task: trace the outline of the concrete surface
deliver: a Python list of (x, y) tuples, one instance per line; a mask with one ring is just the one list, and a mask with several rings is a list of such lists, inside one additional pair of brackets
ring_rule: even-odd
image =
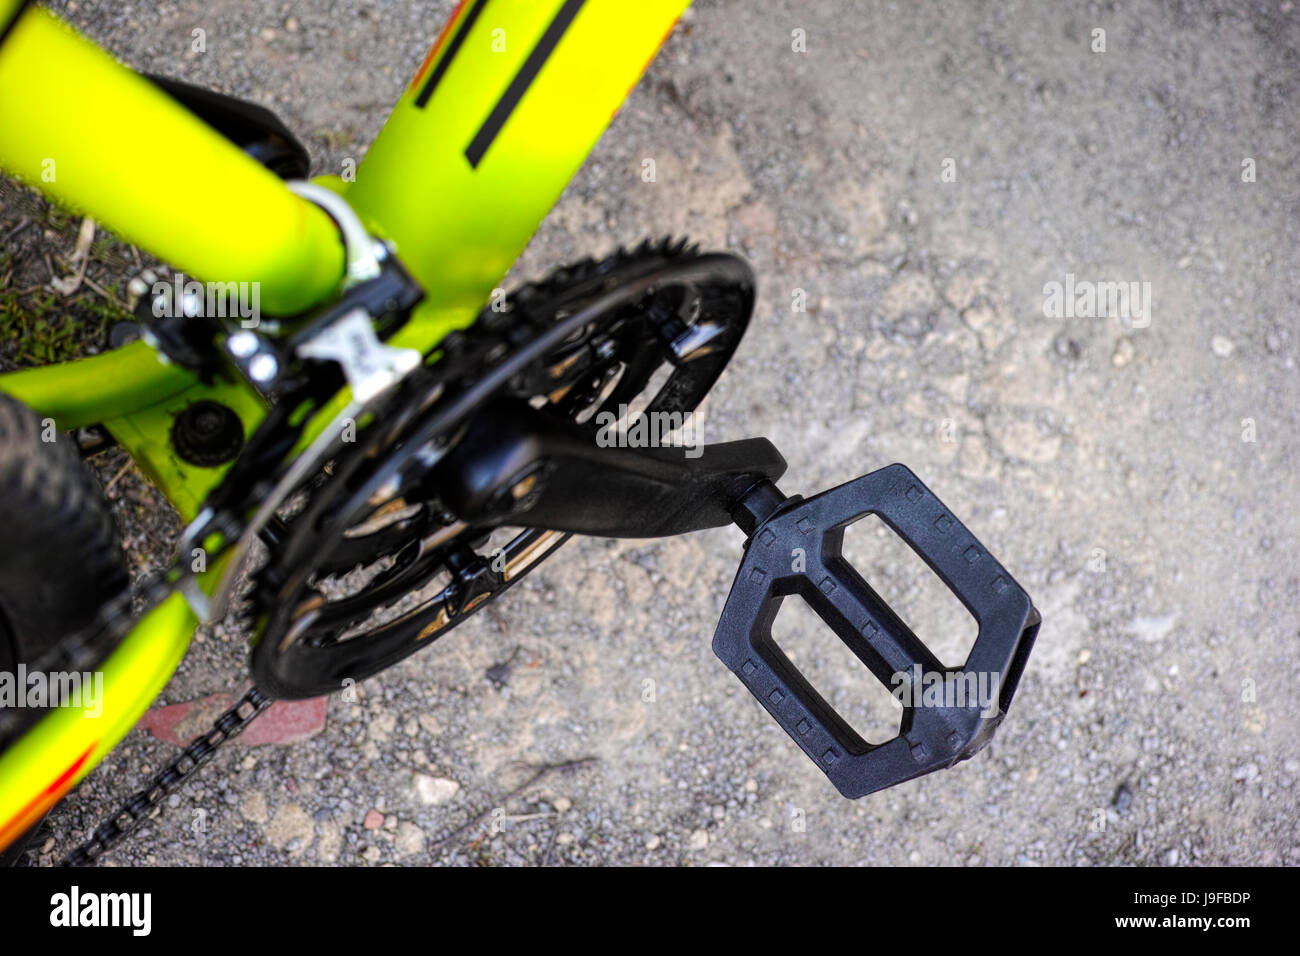
[[(818, 491), (893, 461), (907, 462), (963, 519), (1036, 598), (1046, 621), (1011, 714), (990, 749), (960, 767), (857, 802), (844, 801), (713, 656), (708, 644), (740, 552), (733, 530), (651, 542), (576, 541), (487, 615), (362, 688), (355, 704), (331, 698), (324, 730), (305, 742), (227, 752), (109, 863), (298, 864), (1300, 864), (1297, 513), (1297, 373), (1300, 15), (1291, 3), (1160, 2), (770, 3), (702, 2), (681, 25), (528, 250), (524, 274), (650, 234), (679, 233), (748, 255), (762, 282), (750, 336), (707, 405), (709, 440), (767, 434), (791, 461), (786, 493)], [(450, 2), (253, 3), (225, 0), (134, 3), (66, 3), (70, 18), (129, 62), (262, 100), (305, 137), (322, 170), (363, 149), (450, 9)], [(52, 818), (59, 850), (175, 747), (139, 731)], [(908, 606), (919, 631), (954, 652), (961, 611), (916, 608), (923, 590), (882, 537), (862, 530), (850, 542), (868, 577)], [(1137, 319), (1046, 317), (1044, 285), (1070, 275), (1085, 281), (1150, 283), (1150, 313)], [(195, 649), (164, 694), (170, 705), (238, 687), (245, 654), (241, 636), (218, 626)], [(781, 632), (841, 701), (853, 686), (805, 618), (781, 618)], [(185, 55), (192, 27), (207, 29), (208, 54)], [(519, 650), (503, 689), (484, 673)], [(656, 159), (657, 182), (641, 181), (642, 159)], [(594, 758), (535, 778), (538, 766)], [(792, 30), (806, 31), (806, 53), (792, 50)]]

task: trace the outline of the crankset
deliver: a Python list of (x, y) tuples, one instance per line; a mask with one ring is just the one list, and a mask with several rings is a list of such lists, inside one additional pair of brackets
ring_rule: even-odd
[[(253, 609), (258, 618), (251, 667), (257, 685), (277, 697), (298, 698), (329, 693), (384, 669), (443, 635), (500, 595), (559, 547), (567, 533), (529, 521), (469, 520), (452, 505), (439, 462), (481, 432), (483, 412), (505, 400), (536, 420), (573, 429), (592, 446), (603, 421), (647, 415), (683, 415), (695, 409), (724, 368), (745, 330), (753, 304), (753, 275), (744, 261), (725, 254), (700, 255), (683, 242), (666, 241), (569, 266), (511, 295), (501, 306), (485, 309), (473, 326), (442, 341), (439, 362), (410, 374), (387, 404), (393, 411), (358, 429), (356, 442), (338, 455), (297, 515), (266, 526), (272, 556), (255, 578)], [(540, 476), (522, 473), (499, 495), (516, 508), (527, 505)], [(466, 370), (462, 376), (444, 374), (434, 390), (427, 378), (446, 368)], [(588, 491), (596, 502), (603, 489), (593, 484)]]
[[(985, 745), (1004, 718), (1041, 620), (1024, 589), (909, 470), (896, 464), (806, 500), (776, 490), (787, 463), (766, 438), (696, 446), (630, 441), (639, 426), (667, 418), (680, 427), (718, 377), (743, 333), (753, 304), (753, 275), (740, 259), (662, 244), (574, 265), (512, 295), (501, 309), (485, 309), (473, 327), (443, 342), (443, 363), (468, 370), (430, 387), (424, 367), (402, 380), (386, 414), (361, 432), (354, 447), (338, 456), (296, 516), (267, 526), (272, 558), (257, 575), (254, 598), (259, 637), (252, 653), (253, 678), (266, 693), (287, 698), (321, 695), (376, 673), (441, 637), (518, 581), (573, 533), (614, 537), (660, 537), (737, 523), (747, 535), (745, 555), (714, 637), (714, 651), (844, 795), (855, 798), (966, 759)], [(914, 549), (976, 618), (980, 636), (961, 665), (940, 661), (841, 554), (845, 526), (875, 513)], [(897, 736), (882, 744), (868, 743), (823, 699), (772, 639), (771, 623), (785, 598), (800, 597), (904, 705)]]

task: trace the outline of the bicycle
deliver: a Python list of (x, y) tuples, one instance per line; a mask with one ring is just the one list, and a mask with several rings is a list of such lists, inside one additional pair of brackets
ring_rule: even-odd
[[(230, 612), (238, 574), (256, 540), (268, 551), (246, 604), (252, 690), (115, 813), (68, 859), (89, 864), (126, 834), (272, 701), (338, 693), (441, 638), (500, 596), (574, 534), (652, 538), (736, 524), (745, 535), (744, 555), (712, 641), (717, 655), (845, 797), (856, 798), (953, 764), (981, 750), (1005, 715), (1041, 623), (1030, 597), (927, 487), (904, 466), (894, 464), (807, 499), (777, 490), (787, 462), (762, 437), (694, 447), (599, 440), (601, 424), (616, 418), (623, 435), (649, 420), (685, 421), (722, 373), (750, 321), (756, 279), (743, 259), (667, 239), (572, 264), (504, 296), (496, 287), (688, 5), (686, 1), (462, 0), (353, 175), (309, 177), (308, 153), (273, 113), (243, 101), (127, 69), (29, 0), (0, 0), (0, 167), (60, 202), (87, 213), (179, 270), (137, 305), (141, 338), (88, 359), (0, 375), (0, 513), (12, 542), (0, 571), (0, 670), (48, 683), (88, 671), (103, 675), (102, 714), (89, 721), (59, 693), (35, 706), (0, 709), (0, 850), (22, 837), (128, 733), (176, 669), (197, 626)], [(802, 598), (885, 686), (988, 680), (993, 701), (905, 705), (896, 737), (869, 744), (822, 698), (771, 638), (771, 622), (787, 597)], [(979, 635), (960, 667), (941, 662), (841, 555), (844, 527), (876, 514), (925, 561), (977, 620)], [(67, 432), (97, 423), (125, 450), (188, 523), (168, 569), (130, 588), (105, 500), (79, 461)], [(528, 40), (493, 49), (495, 32)], [(244, 310), (243, 290), (256, 290), (257, 308)], [(193, 208), (221, 212), (195, 223)]]

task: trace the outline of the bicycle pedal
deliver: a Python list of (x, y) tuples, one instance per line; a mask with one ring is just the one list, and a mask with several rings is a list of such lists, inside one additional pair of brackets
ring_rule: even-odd
[[(1007, 710), (1042, 621), (1027, 594), (992, 555), (908, 468), (896, 463), (808, 499), (784, 497), (770, 481), (759, 481), (740, 501), (732, 516), (751, 537), (713, 638), (713, 650), (845, 797), (854, 799), (967, 759), (987, 744)], [(945, 667), (841, 554), (845, 527), (873, 513), (921, 557), (977, 620), (978, 636), (961, 668)], [(822, 698), (773, 640), (771, 628), (784, 597), (799, 595), (904, 706), (898, 735), (882, 744), (869, 744)]]

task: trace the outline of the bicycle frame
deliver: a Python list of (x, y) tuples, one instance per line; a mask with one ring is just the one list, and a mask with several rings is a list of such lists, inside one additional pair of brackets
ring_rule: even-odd
[[(447, 332), (468, 326), (565, 187), (663, 42), (688, 0), (462, 0), (349, 182), (331, 175), (317, 180), (343, 195), (374, 234), (394, 243), (405, 266), (426, 290), (426, 297), (392, 343), (428, 352)], [(297, 315), (331, 299), (343, 278), (343, 250), (332, 220), (145, 79), (131, 72), (45, 11), (18, 0), (0, 0), (0, 167), (65, 204), (102, 220), (118, 234), (200, 280), (257, 282), (265, 311), (281, 316)], [(65, 429), (102, 422), (188, 522), (225, 471), (183, 463), (172, 451), (168, 433), (174, 416), (197, 399), (212, 398), (235, 410), (249, 434), (266, 412), (260, 396), (241, 382), (206, 384), (139, 343), (66, 364), (0, 375), (0, 387)], [(142, 619), (104, 665), (103, 713), (94, 719), (73, 708), (55, 709), (0, 757), (0, 849), (24, 832), (94, 767), (131, 728), (174, 673), (199, 622), (182, 596), (176, 593)], [(232, 568), (222, 561), (199, 579), (209, 594)], [(324, 409), (314, 421), (327, 422), (334, 409)]]

